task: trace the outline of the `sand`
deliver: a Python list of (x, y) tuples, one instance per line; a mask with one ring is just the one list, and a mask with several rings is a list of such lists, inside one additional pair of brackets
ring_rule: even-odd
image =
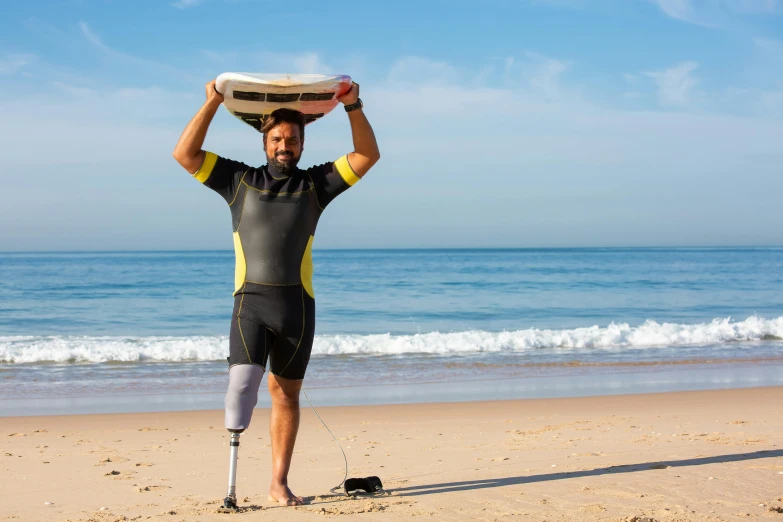
[(270, 468), (267, 410), (257, 409), (251, 428), (242, 436), (238, 476), (239, 513), (230, 515), (216, 512), (226, 492), (229, 439), (219, 411), (0, 418), (0, 486), (0, 520), (93, 521), (157, 520), (174, 521), (275, 520), (399, 520), (420, 516), (440, 520), (618, 520), (631, 521), (783, 519), (783, 387), (566, 399), (328, 408), (318, 410), (345, 447), (353, 476), (379, 475), (388, 493), (370, 498), (352, 498), (328, 493), (343, 477), (343, 461), (338, 448), (310, 410), (305, 408), (290, 480), (294, 492), (307, 498), (309, 505), (285, 508), (266, 501)]

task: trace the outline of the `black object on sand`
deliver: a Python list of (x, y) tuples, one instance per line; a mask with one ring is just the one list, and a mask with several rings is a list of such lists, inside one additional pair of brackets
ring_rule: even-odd
[(383, 491), (383, 486), (379, 477), (374, 476), (363, 478), (348, 478), (344, 483), (344, 490), (347, 495), (357, 494), (360, 491), (366, 494), (370, 494)]

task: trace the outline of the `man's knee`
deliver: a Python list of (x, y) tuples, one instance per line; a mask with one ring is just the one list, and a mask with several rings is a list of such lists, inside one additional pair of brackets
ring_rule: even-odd
[(300, 391), (302, 386), (302, 380), (292, 380), (283, 378), (270, 373), (268, 379), (268, 388), (273, 402), (284, 405), (293, 406), (297, 406), (299, 402)]

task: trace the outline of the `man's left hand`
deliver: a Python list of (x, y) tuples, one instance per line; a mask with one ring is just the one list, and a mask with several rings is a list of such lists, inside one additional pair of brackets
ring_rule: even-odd
[(357, 102), (359, 98), (359, 84), (352, 82), (351, 88), (348, 92), (337, 98), (337, 100), (345, 105), (349, 105)]

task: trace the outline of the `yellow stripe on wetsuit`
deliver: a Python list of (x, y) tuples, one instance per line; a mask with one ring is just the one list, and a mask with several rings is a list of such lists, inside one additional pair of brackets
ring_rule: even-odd
[(360, 180), (360, 177), (356, 175), (349, 163), (346, 156), (342, 156), (342, 157), (335, 161), (335, 166), (338, 172), (343, 179), (349, 186), (353, 186), (356, 182)]
[(314, 236), (310, 235), (308, 241), (300, 266), (300, 275), (303, 287), (309, 296), (314, 298), (314, 292), (312, 283), (313, 273), (312, 248)]
[(241, 239), (238, 232), (233, 232), (233, 239), (235, 251), (235, 291), (233, 295), (236, 295), (245, 283), (246, 273), (246, 261), (242, 245)]
[(214, 168), (218, 158), (218, 156), (211, 152), (205, 151), (205, 157), (203, 162), (201, 166), (197, 172), (192, 175), (201, 183), (205, 183), (209, 178)]

